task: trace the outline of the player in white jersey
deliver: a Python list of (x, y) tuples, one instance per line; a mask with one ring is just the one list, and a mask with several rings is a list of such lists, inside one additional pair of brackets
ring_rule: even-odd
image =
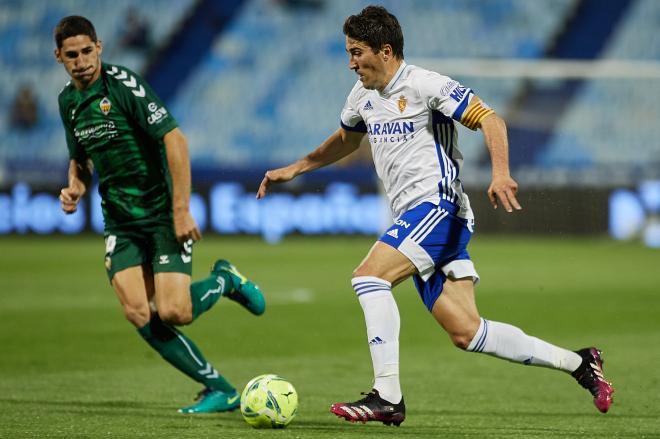
[(504, 121), (470, 89), (445, 76), (405, 63), (403, 53), (403, 35), (397, 19), (383, 7), (369, 5), (357, 15), (348, 17), (343, 27), (350, 68), (360, 76), (349, 95), (341, 115), (341, 127), (306, 157), (286, 167), (267, 171), (256, 196), (263, 198), (272, 184), (288, 181), (301, 174), (334, 162), (357, 150), (364, 135), (368, 136), (377, 173), (382, 180), (396, 221), (379, 239), (353, 273), (352, 284), (364, 312), (375, 378), (372, 391), (359, 401), (333, 404), (330, 412), (353, 422), (378, 421), (399, 426), (405, 418), (405, 406), (399, 382), (399, 311), (390, 289), (411, 276), (424, 303), (457, 347), (468, 351), (485, 353), (514, 362), (558, 369), (570, 373), (593, 395), (595, 404), (601, 412), (607, 412), (612, 402), (613, 387), (603, 376), (601, 353), (594, 347), (573, 352), (528, 335), (515, 326), (481, 318), (475, 304), (474, 287), (479, 278), (467, 251), (474, 224), (469, 202), (458, 177), (462, 159), (457, 143), (457, 122), (471, 129), (481, 129), (491, 157), (492, 181), (487, 192), (493, 206), (502, 205), (508, 213), (522, 209), (516, 198), (517, 184), (509, 174), (506, 127)]

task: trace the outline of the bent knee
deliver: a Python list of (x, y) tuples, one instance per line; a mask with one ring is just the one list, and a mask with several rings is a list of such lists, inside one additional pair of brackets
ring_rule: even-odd
[(150, 311), (148, 306), (140, 306), (124, 305), (123, 310), (125, 318), (137, 328), (141, 328), (149, 322), (150, 318)]
[(386, 280), (390, 277), (390, 273), (382, 267), (378, 270), (374, 265), (366, 263), (362, 263), (352, 271), (352, 278), (361, 277), (374, 277)]
[(477, 319), (476, 323), (471, 322), (465, 325), (461, 328), (457, 330), (447, 332), (453, 344), (460, 349), (466, 350), (471, 343), (475, 336), (479, 328), (479, 322)]
[(191, 310), (187, 310), (180, 307), (168, 306), (163, 306), (158, 309), (158, 313), (162, 321), (169, 324), (174, 325), (186, 325), (192, 321), (192, 314)]
[(352, 273), (352, 278), (367, 276), (373, 276), (373, 274), (369, 271), (365, 269), (361, 266), (355, 268)]
[(465, 350), (467, 349), (471, 342), (473, 338), (473, 336), (469, 336), (464, 334), (450, 334), (450, 338), (453, 344), (460, 349)]

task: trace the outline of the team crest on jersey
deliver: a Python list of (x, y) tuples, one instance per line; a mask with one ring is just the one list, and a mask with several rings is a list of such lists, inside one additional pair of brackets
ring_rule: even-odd
[(403, 95), (402, 94), (399, 98), (398, 103), (398, 107), (401, 113), (403, 113), (406, 108), (407, 104), (407, 100), (405, 96)]
[(112, 105), (110, 101), (107, 97), (105, 97), (100, 101), (99, 105), (100, 109), (103, 114), (107, 116), (109, 113), (111, 109)]

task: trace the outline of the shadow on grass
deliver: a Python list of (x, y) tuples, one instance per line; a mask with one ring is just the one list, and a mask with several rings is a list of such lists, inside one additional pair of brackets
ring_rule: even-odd
[(593, 411), (575, 412), (561, 411), (563, 412), (544, 412), (536, 410), (522, 411), (524, 410), (512, 411), (491, 411), (467, 410), (463, 409), (459, 410), (446, 409), (430, 410), (415, 410), (414, 415), (441, 417), (490, 417), (495, 416), (500, 418), (513, 417), (526, 417), (565, 418), (583, 418), (586, 416), (602, 416), (607, 418), (644, 419), (658, 419), (658, 415), (650, 413), (644, 414), (619, 413), (615, 410), (606, 414), (600, 414), (594, 407)]
[(106, 416), (127, 418), (128, 417), (172, 420), (198, 419), (203, 423), (211, 422), (215, 423), (219, 422), (244, 423), (239, 411), (223, 413), (188, 415), (177, 413), (177, 407), (168, 404), (146, 401), (112, 400), (101, 401), (69, 400), (44, 400), (9, 398), (0, 398), (0, 404), (6, 404), (12, 406), (24, 406), (27, 410), (29, 406), (38, 409), (46, 408), (49, 412), (69, 415)]
[(290, 431), (305, 432), (321, 434), (322, 433), (332, 433), (332, 437), (345, 437), (354, 435), (359, 438), (370, 437), (385, 437), (389, 436), (402, 437), (419, 437), (430, 432), (439, 432), (439, 429), (421, 428), (416, 427), (412, 428), (405, 428), (405, 423), (402, 427), (386, 426), (381, 423), (371, 422), (367, 424), (356, 423), (354, 424), (344, 420), (338, 419), (333, 419), (331, 415), (326, 419), (295, 419), (289, 428)]
[[(450, 437), (482, 437), (503, 435), (513, 437), (584, 437), (587, 432), (600, 433), (605, 429), (613, 433), (613, 437), (639, 437), (640, 433), (650, 433), (648, 421), (658, 419), (653, 414), (608, 414), (604, 416), (585, 412), (542, 412), (531, 410), (498, 410), (486, 412), (472, 409), (430, 409), (409, 411), (407, 421), (400, 427), (385, 426), (380, 423), (352, 424), (331, 415), (313, 414), (296, 418), (284, 436), (309, 437), (355, 438), (372, 437), (435, 437), (439, 435)], [(121, 418), (122, 425), (158, 425), (157, 431), (178, 437), (211, 429), (218, 429), (228, 436), (245, 437), (243, 433), (255, 435), (256, 431), (250, 433), (239, 411), (199, 415), (183, 415), (176, 412), (176, 407), (160, 402), (124, 400), (46, 400), (11, 398), (0, 398), (0, 407), (4, 404), (20, 411), (33, 411), (45, 410), (56, 416), (77, 417), (84, 423), (96, 417), (110, 419)], [(571, 424), (587, 417), (592, 419), (601, 418), (599, 426), (589, 425), (575, 432)], [(618, 427), (622, 421), (638, 420), (641, 424), (636, 431)], [(546, 419), (533, 425), (525, 425), (526, 417)], [(495, 419), (499, 422), (490, 423), (488, 419)], [(508, 424), (507, 419), (514, 420), (514, 424)]]
[(73, 406), (103, 408), (119, 408), (142, 409), (165, 408), (166, 405), (153, 402), (120, 400), (109, 400), (105, 401), (91, 400), (86, 401), (82, 400), (58, 400), (48, 399), (44, 400), (9, 398), (0, 398), (0, 403), (29, 405), (52, 406), (56, 407), (60, 406), (69, 408)]
[[(289, 429), (298, 431), (304, 434), (316, 433), (325, 437), (382, 437), (470, 437), (479, 438), (496, 436), (501, 437), (527, 437), (551, 438), (585, 437), (589, 432), (598, 433), (598, 429), (586, 427), (586, 430), (575, 430), (569, 425), (563, 425), (559, 421), (556, 427), (553, 418), (563, 418), (567, 417), (582, 418), (589, 416), (582, 413), (540, 413), (531, 411), (505, 412), (494, 412), (486, 413), (474, 410), (439, 410), (437, 411), (416, 411), (408, 416), (406, 422), (400, 427), (386, 426), (380, 423), (371, 422), (366, 425), (359, 423), (352, 424), (346, 421), (331, 418), (320, 421), (316, 419), (296, 419)], [(482, 425), (451, 418), (473, 418), (482, 417), (514, 418), (527, 416), (543, 416), (550, 420), (551, 426), (539, 425), (493, 425), (487, 422)], [(656, 437), (650, 431), (623, 431), (617, 428), (611, 437), (632, 438), (641, 437)], [(656, 419), (654, 415), (642, 415), (634, 416), (620, 415), (615, 423), (620, 423), (622, 419), (637, 418), (641, 420)], [(420, 420), (420, 416), (430, 416), (437, 420), (432, 423)], [(605, 423), (601, 429), (611, 432), (614, 425)], [(593, 417), (600, 417), (596, 412)]]

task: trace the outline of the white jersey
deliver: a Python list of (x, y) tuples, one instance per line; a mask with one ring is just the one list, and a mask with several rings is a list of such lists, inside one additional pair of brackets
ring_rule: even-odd
[(393, 78), (383, 91), (365, 89), (359, 79), (350, 93), (341, 114), (341, 125), (346, 130), (364, 132), (368, 135), (377, 174), (382, 181), (395, 218), (423, 202), (429, 201), (437, 205), (442, 198), (460, 206), (459, 216), (472, 219), (472, 214), (467, 196), (458, 177), (463, 158), (457, 143), (458, 136), (454, 121), (460, 121), (473, 95), (472, 90), (463, 86), (449, 77), (403, 62)]

